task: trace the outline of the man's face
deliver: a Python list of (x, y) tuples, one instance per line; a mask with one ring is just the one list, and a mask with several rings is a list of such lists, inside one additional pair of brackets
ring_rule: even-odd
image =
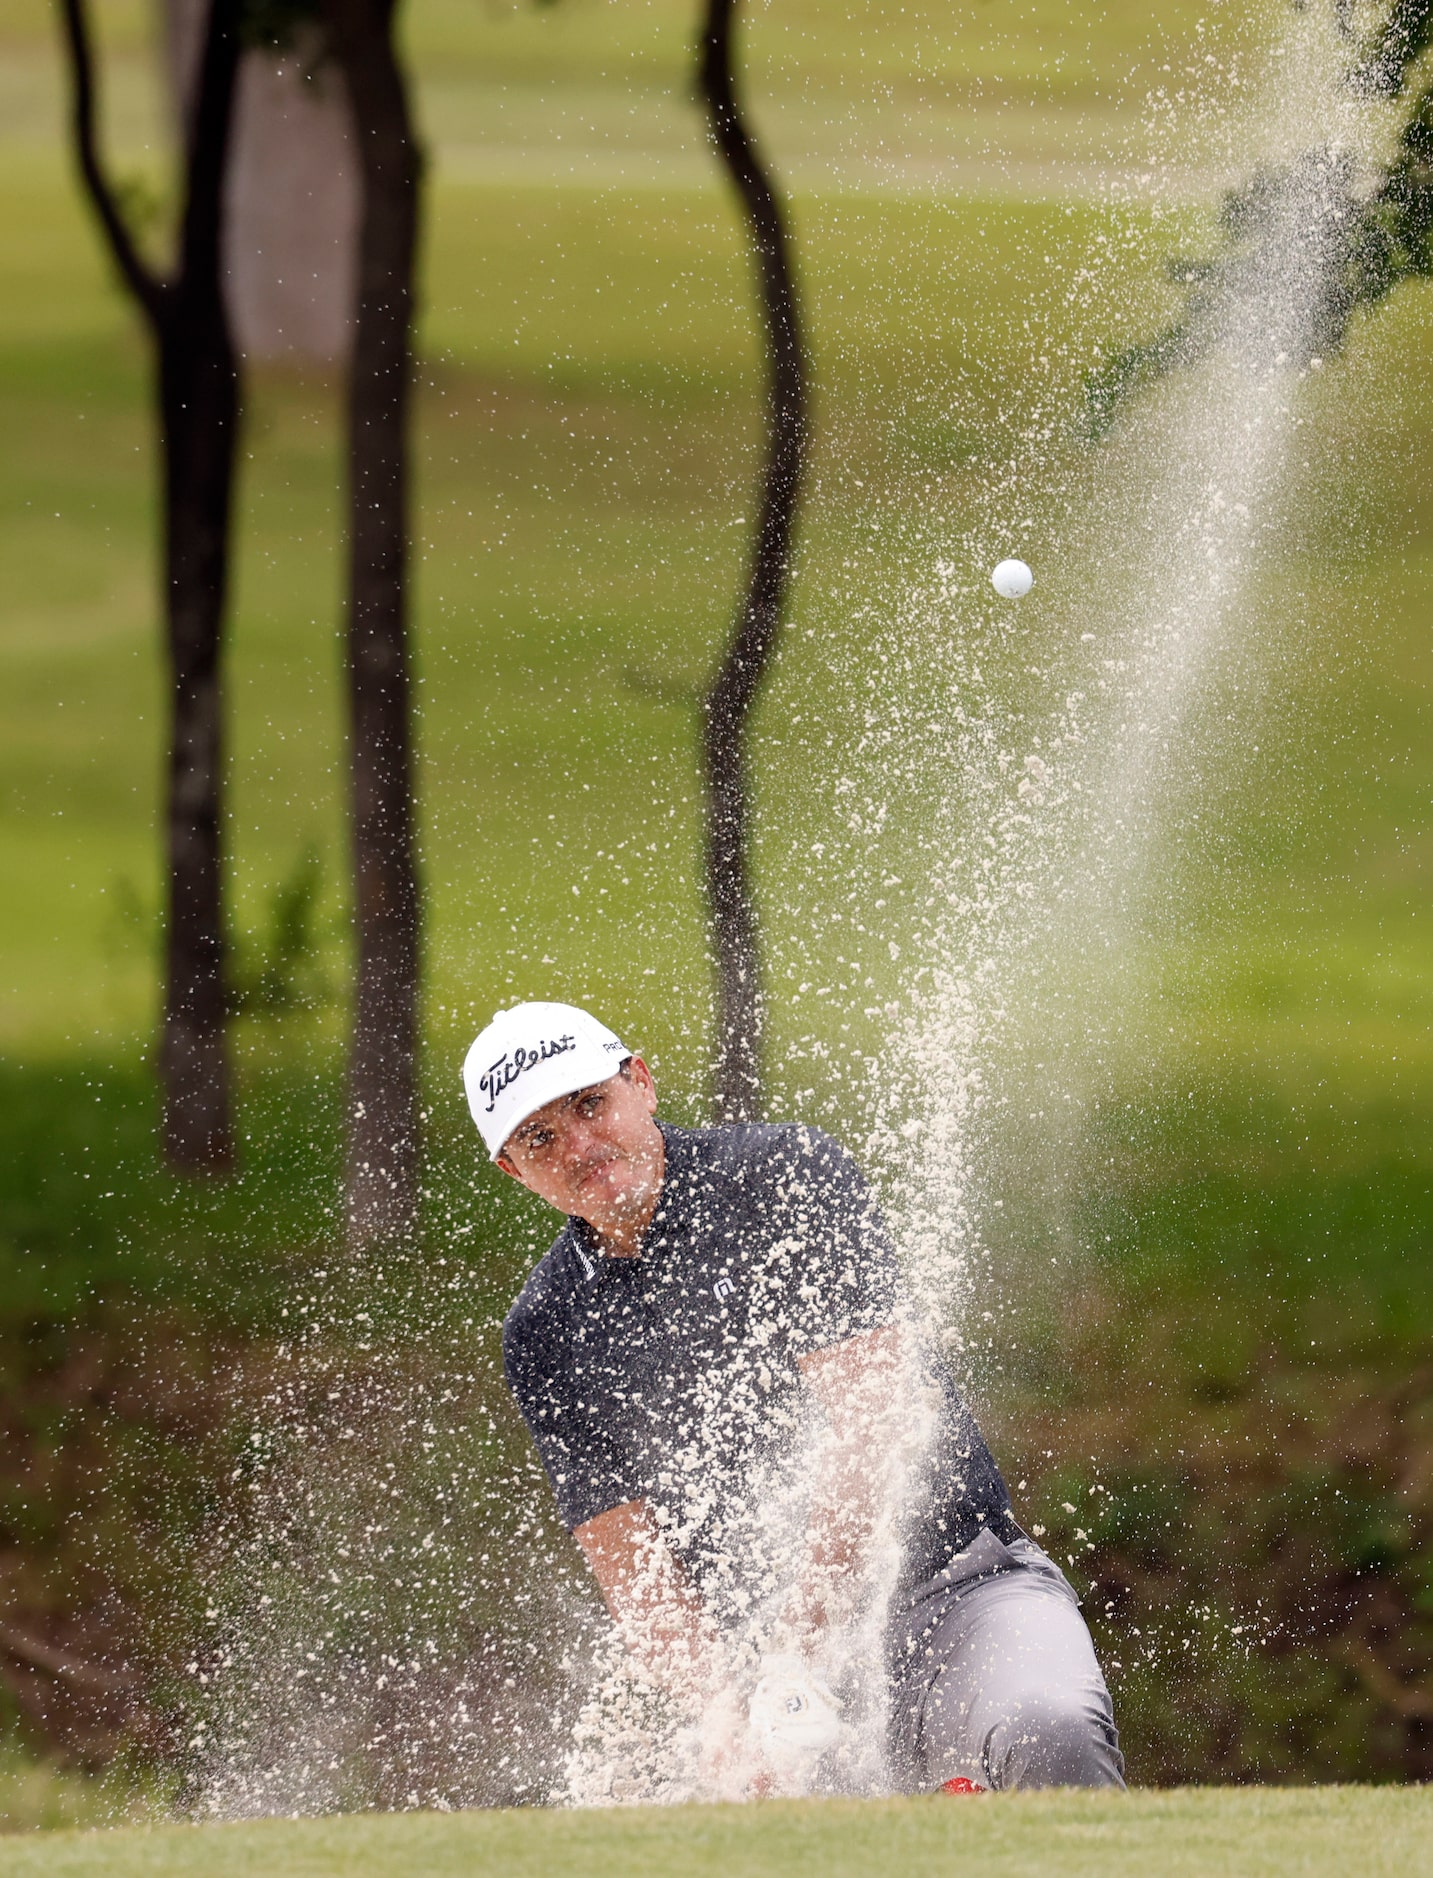
[(582, 1217), (600, 1234), (612, 1234), (652, 1208), (662, 1179), (664, 1146), (655, 1122), (656, 1092), (649, 1070), (640, 1057), (632, 1057), (617, 1076), (546, 1104), (521, 1124), (506, 1141), (496, 1164), (560, 1211)]

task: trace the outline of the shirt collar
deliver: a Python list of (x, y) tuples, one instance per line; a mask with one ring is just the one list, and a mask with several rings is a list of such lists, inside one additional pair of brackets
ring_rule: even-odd
[(590, 1283), (596, 1280), (605, 1260), (595, 1236), (586, 1222), (576, 1216), (567, 1216), (566, 1229), (568, 1240), (584, 1281)]
[[(663, 1181), (654, 1213), (643, 1237), (638, 1259), (651, 1265), (661, 1259), (670, 1240), (670, 1230), (687, 1187), (692, 1158), (692, 1132), (658, 1120), (657, 1126), (664, 1140)], [(613, 1259), (602, 1250), (600, 1240), (589, 1224), (577, 1215), (567, 1217), (567, 1231), (584, 1283), (600, 1282), (611, 1266), (629, 1261)]]
[(694, 1157), (692, 1132), (658, 1121), (665, 1148), (663, 1181), (654, 1212), (643, 1237), (642, 1254), (644, 1258), (660, 1256), (670, 1242), (673, 1228), (686, 1208)]

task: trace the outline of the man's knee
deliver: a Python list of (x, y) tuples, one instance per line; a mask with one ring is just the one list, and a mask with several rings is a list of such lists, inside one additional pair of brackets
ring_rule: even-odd
[(1123, 1787), (1123, 1763), (1108, 1696), (1101, 1691), (1043, 1689), (1012, 1693), (1002, 1717), (987, 1734), (984, 1759), (993, 1786), (1003, 1790), (1063, 1786), (1086, 1787)]

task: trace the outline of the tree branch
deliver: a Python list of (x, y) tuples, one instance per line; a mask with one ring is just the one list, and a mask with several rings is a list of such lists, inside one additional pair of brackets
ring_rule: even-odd
[(712, 707), (744, 718), (763, 677), (779, 626), (780, 603), (788, 574), (804, 454), (807, 398), (804, 348), (790, 243), (783, 212), (737, 102), (732, 74), (732, 40), (737, 0), (709, 0), (700, 48), (699, 87), (707, 111), (709, 132), (745, 210), (755, 252), (770, 366), (771, 436), (761, 512), (745, 605), (737, 632), (711, 694)]
[(746, 750), (747, 720), (774, 651), (789, 574), (806, 447), (806, 369), (794, 270), (783, 212), (737, 103), (732, 42), (737, 0), (708, 0), (698, 50), (698, 85), (712, 138), (744, 210), (755, 255), (769, 369), (768, 446), (760, 513), (745, 592), (724, 660), (701, 701), (702, 746), (707, 798), (706, 872), (718, 982), (715, 1096), (721, 1120), (747, 1119), (761, 1112), (761, 1055), (764, 1014), (757, 920), (749, 883), (749, 820)]
[(1412, 1681), (1403, 1681), (1388, 1664), (1382, 1662), (1368, 1642), (1350, 1636), (1339, 1643), (1336, 1653), (1376, 1699), (1405, 1722), (1424, 1722), (1433, 1720), (1433, 1698)]
[(118, 205), (113, 187), (104, 172), (96, 134), (95, 81), (86, 0), (60, 0), (72, 80), (72, 128), (83, 182), (125, 284), (156, 326), (162, 318), (167, 291), (166, 283), (144, 263)]
[(76, 1657), (54, 1645), (48, 1644), (13, 1625), (0, 1624), (0, 1650), (32, 1667), (62, 1678), (76, 1686), (111, 1693), (124, 1691), (131, 1686), (129, 1679), (108, 1669)]
[(1395, 0), (1395, 4), (1376, 42), (1351, 76), (1354, 87), (1365, 96), (1390, 98), (1399, 95), (1405, 86), (1411, 67), (1433, 41), (1433, 7), (1428, 0)]

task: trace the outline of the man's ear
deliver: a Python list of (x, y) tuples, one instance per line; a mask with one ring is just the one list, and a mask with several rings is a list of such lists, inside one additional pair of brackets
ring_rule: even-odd
[(654, 1080), (646, 1063), (639, 1055), (634, 1054), (623, 1066), (630, 1080), (643, 1091), (649, 1113), (655, 1114), (657, 1106), (657, 1094)]
[(500, 1152), (493, 1163), (508, 1176), (522, 1182), (522, 1178), (516, 1166), (505, 1152)]

